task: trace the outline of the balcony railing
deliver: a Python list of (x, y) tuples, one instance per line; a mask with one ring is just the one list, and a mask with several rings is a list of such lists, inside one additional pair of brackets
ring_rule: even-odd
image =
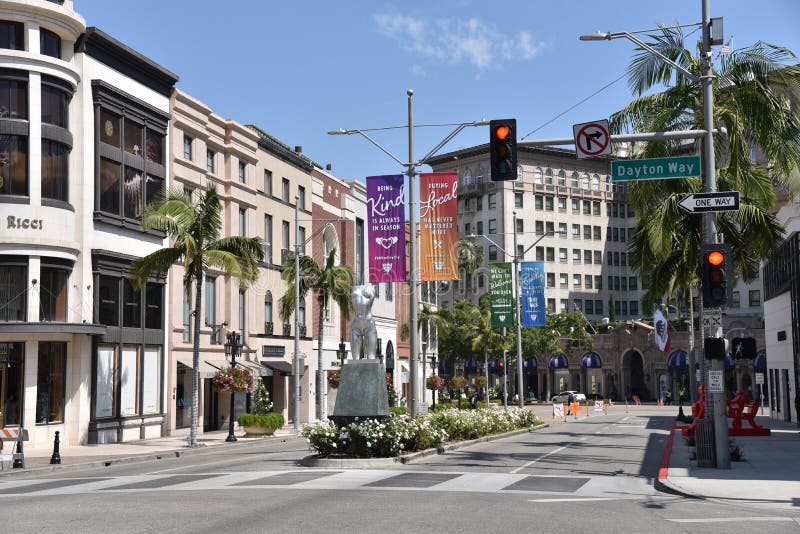
[(291, 323), (287, 322), (283, 322), (283, 335), (286, 336), (290, 336), (291, 334)]
[(265, 334), (268, 335), (273, 335), (274, 329), (274, 323), (270, 321), (269, 322), (265, 322)]

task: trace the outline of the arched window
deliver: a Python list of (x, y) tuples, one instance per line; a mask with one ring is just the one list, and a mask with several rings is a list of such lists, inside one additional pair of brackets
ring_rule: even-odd
[(552, 170), (548, 168), (545, 173), (545, 184), (548, 185), (553, 185), (553, 175)]
[(472, 182), (472, 175), (469, 169), (465, 169), (462, 173), (462, 185), (470, 185)]
[(578, 188), (579, 186), (579, 176), (577, 172), (573, 172), (571, 175), (571, 187), (574, 188)]
[(537, 167), (534, 171), (534, 184), (542, 184), (542, 171), (541, 169)]
[(566, 187), (566, 176), (565, 171), (561, 170), (558, 172), (557, 185), (561, 187)]
[(596, 191), (600, 191), (600, 179), (598, 175), (595, 173), (592, 177), (592, 189)]
[(265, 323), (273, 323), (273, 299), (271, 291), (267, 290), (264, 303), (265, 307)]
[(605, 177), (605, 188), (606, 192), (610, 192), (612, 189), (612, 184), (611, 177), (610, 175)]
[(484, 183), (484, 172), (482, 166), (479, 166), (476, 172), (475, 177), (475, 182), (476, 184), (480, 184)]
[(589, 177), (588, 173), (583, 173), (581, 177), (581, 185), (582, 189), (589, 189)]

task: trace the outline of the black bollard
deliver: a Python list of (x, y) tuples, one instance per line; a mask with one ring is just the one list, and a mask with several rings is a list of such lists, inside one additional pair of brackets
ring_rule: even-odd
[(50, 460), (50, 465), (61, 465), (61, 460), (59, 451), (60, 441), (59, 436), (60, 432), (56, 430), (54, 440), (53, 453)]
[(17, 451), (16, 451), (19, 456), (13, 460), (12, 468), (24, 468), (25, 466), (24, 462), (23, 445), (23, 438), (25, 430), (20, 429), (20, 438), (17, 444)]

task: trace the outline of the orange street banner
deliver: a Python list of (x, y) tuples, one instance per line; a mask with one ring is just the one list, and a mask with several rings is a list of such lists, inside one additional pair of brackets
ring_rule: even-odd
[(421, 253), (420, 257), (421, 281), (446, 281), (458, 279), (458, 261), (457, 244), (458, 240), (457, 225), (457, 172), (444, 172), (442, 173), (420, 173), (420, 231)]

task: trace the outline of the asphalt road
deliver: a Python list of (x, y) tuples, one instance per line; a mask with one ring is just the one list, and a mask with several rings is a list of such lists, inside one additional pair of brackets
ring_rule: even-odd
[(551, 428), (475, 445), (408, 464), (375, 469), (322, 469), (298, 467), (297, 460), (309, 453), (304, 440), (290, 439), (152, 462), (117, 465), (77, 472), (0, 479), (0, 502), (5, 532), (117, 532), (404, 532), (560, 532), (715, 533), (746, 532), (799, 533), (798, 516), (735, 506), (725, 503), (689, 499), (660, 493), (652, 487), (663, 455), (670, 419), (657, 411), (639, 408), (633, 413), (618, 413), (553, 424)]

